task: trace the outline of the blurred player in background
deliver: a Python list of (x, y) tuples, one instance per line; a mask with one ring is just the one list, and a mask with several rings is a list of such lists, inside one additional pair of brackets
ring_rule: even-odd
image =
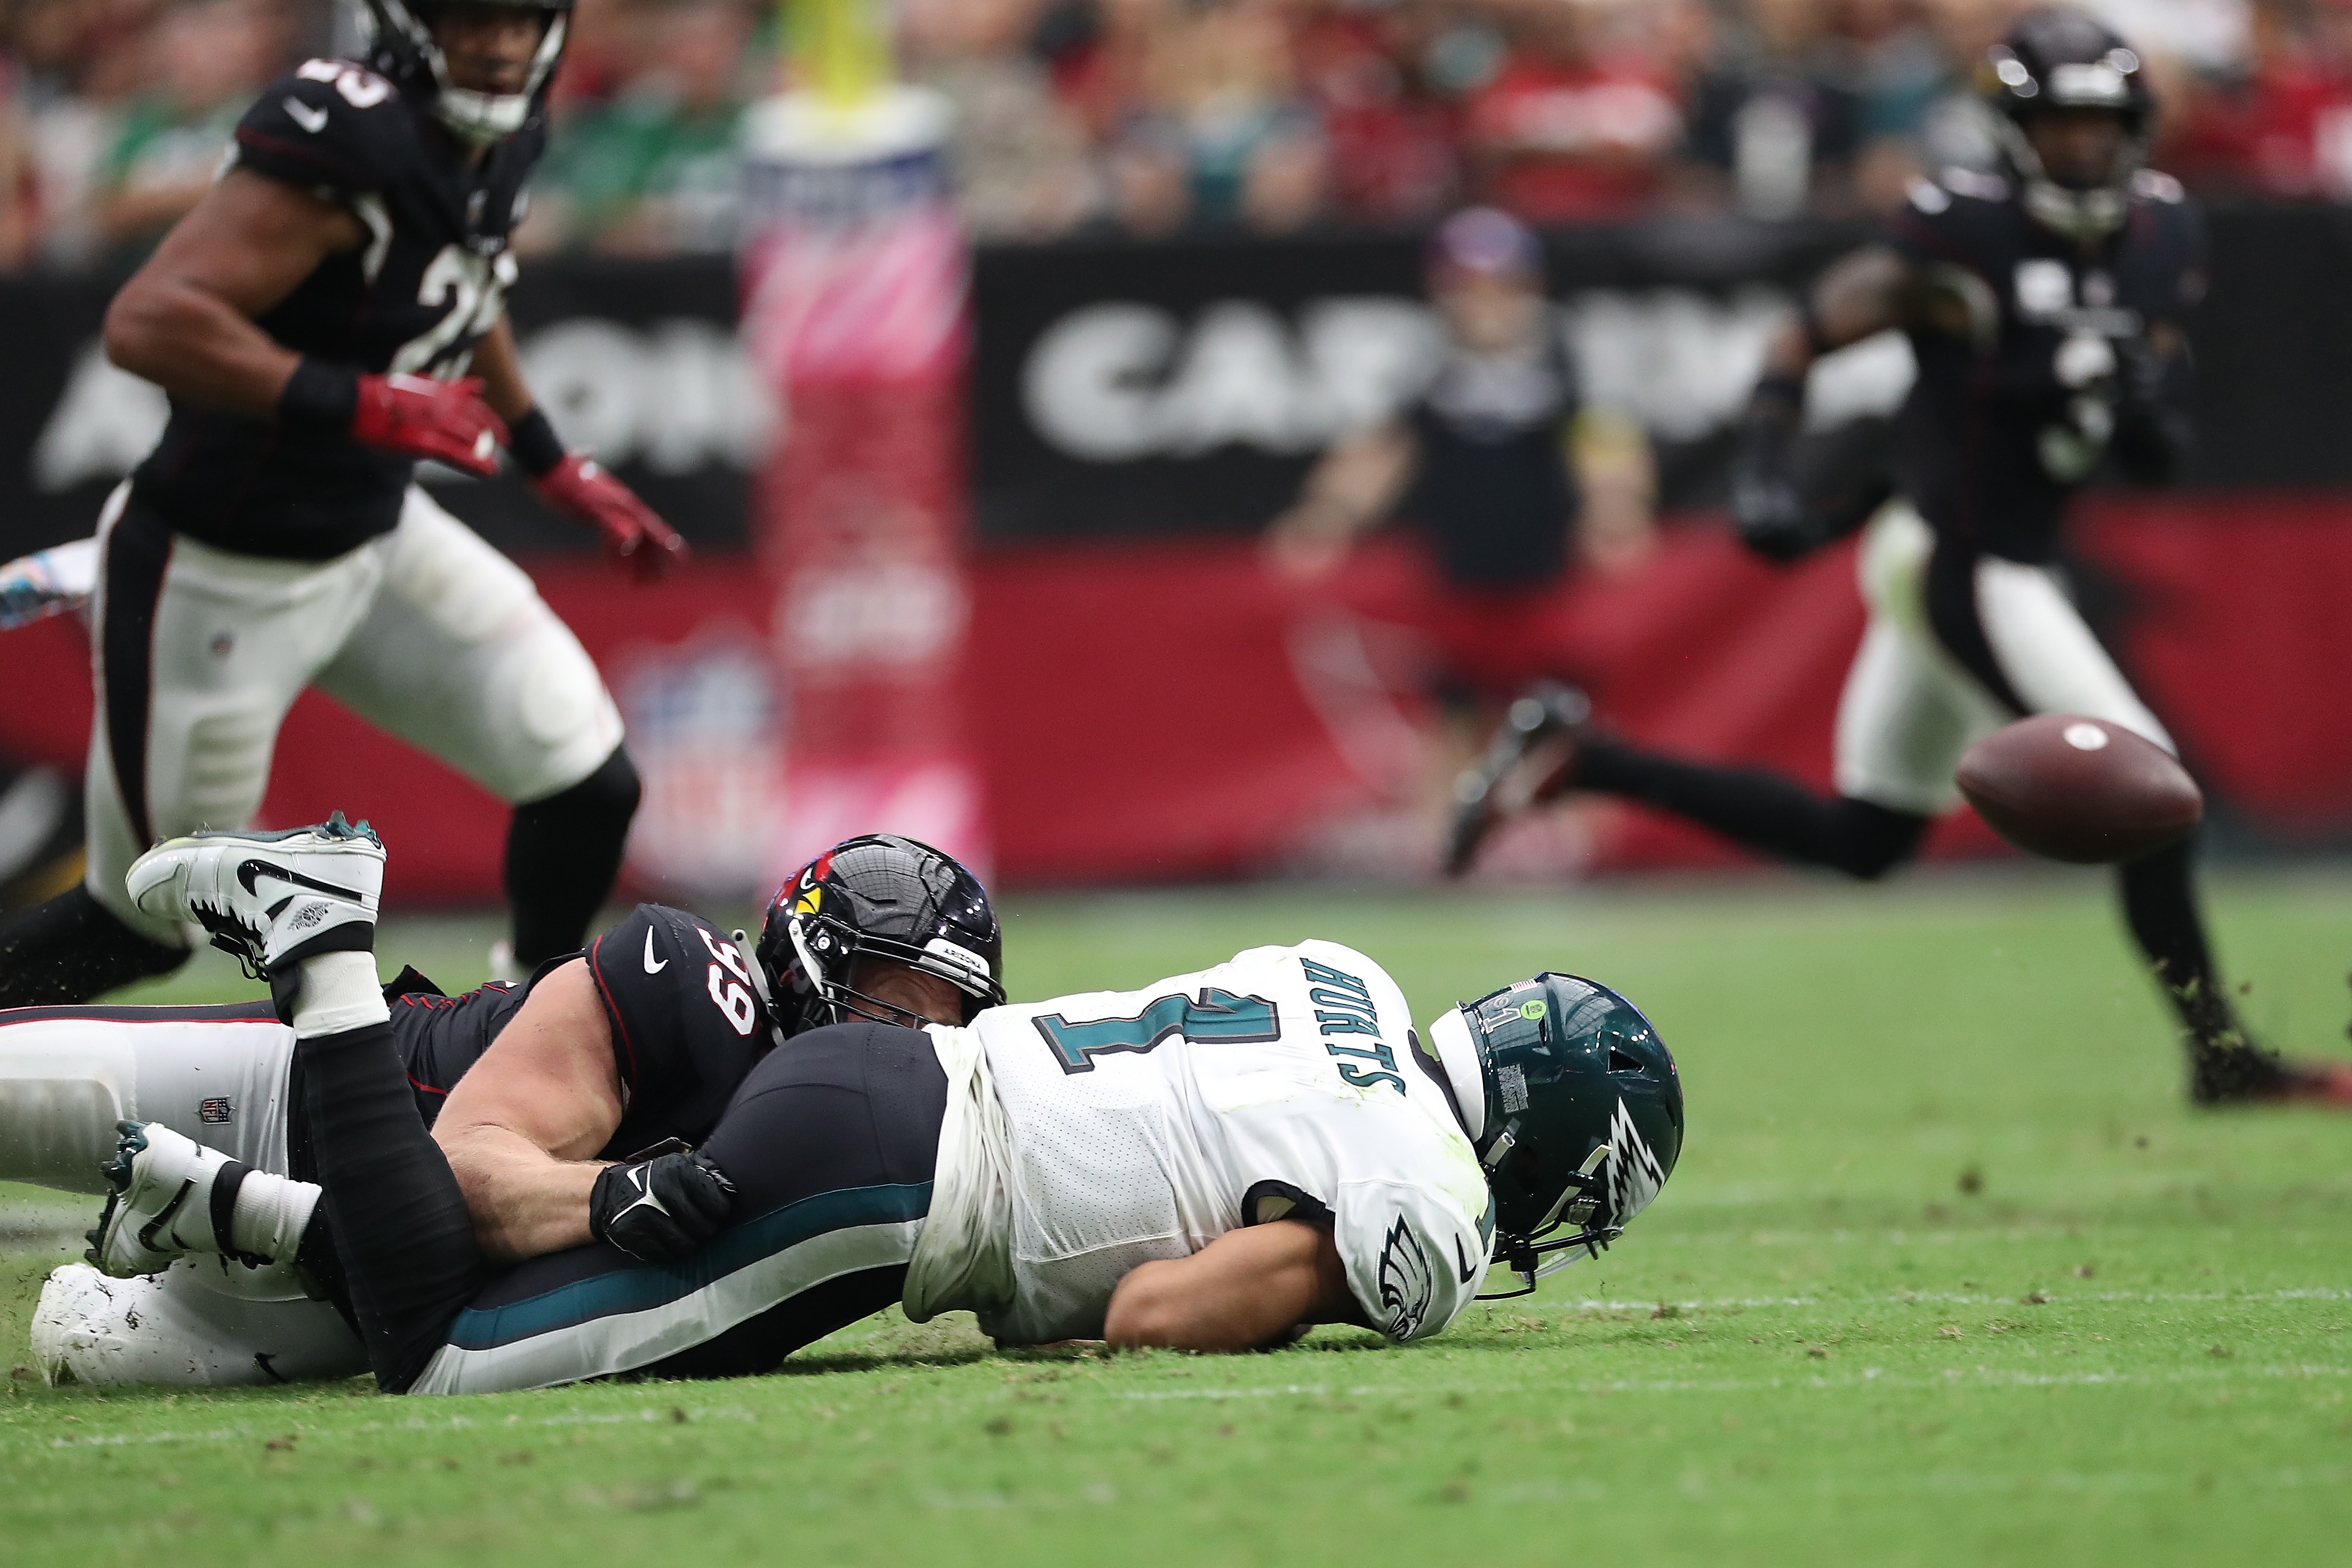
[(0, 924), (0, 1006), (81, 1001), (183, 963), (184, 933), (129, 904), (122, 875), (148, 844), (198, 826), (242, 825), (261, 804), (279, 722), (310, 683), (516, 805), (505, 860), (518, 968), (573, 949), (612, 886), (639, 791), (614, 706), (591, 661), (521, 573), (410, 482), (420, 458), (489, 475), (503, 444), (551, 505), (595, 528), (625, 567), (650, 576), (685, 552), (679, 537), (596, 463), (563, 448), (522, 381), (502, 298), (516, 276), (508, 244), (545, 139), (545, 95), (564, 47), (572, 0), (369, 1), (369, 64), (314, 59), (268, 88), (240, 121), (226, 172), (114, 300), (105, 328), (109, 356), (171, 394), (171, 419), (159, 445), (106, 505), (90, 616), (99, 705), (85, 783), (89, 859), (83, 886)]
[[(1746, 416), (1734, 491), (1734, 521), (1751, 549), (1780, 562), (1798, 558), (1868, 517), (1859, 571), (1872, 621), (1843, 695), (1837, 726), (1837, 795), (1826, 799), (1783, 777), (1659, 756), (1586, 728), (1582, 696), (1557, 687), (1523, 697), (1482, 769), (1464, 776), (1452, 858), (1465, 867), (1489, 825), (1515, 806), (1580, 790), (1614, 794), (1667, 810), (1764, 851), (1874, 879), (1914, 856), (1930, 823), (1955, 804), (1954, 766), (1969, 741), (2028, 712), (2068, 712), (2100, 718), (2172, 750), (2172, 742), (2080, 619), (2054, 568), (2064, 502), (2105, 460), (2142, 484), (2173, 478), (2189, 448), (2189, 353), (2180, 321), (2204, 289), (2203, 225), (2174, 180), (2142, 166), (2155, 112), (2141, 61), (2118, 36), (2079, 11), (2031, 12), (1987, 58), (1983, 83), (2005, 139), (2004, 175), (1952, 171), (1916, 187), (1886, 241), (1857, 251), (1827, 271), (1801, 315), (1775, 339)], [(2352, 1105), (2352, 1068), (2291, 1064), (2249, 1039), (2211, 959), (2193, 889), (2191, 844), (2118, 868), (2126, 922), (2183, 1027), (2196, 1103), (2302, 1100)], [(1793, 466), (1808, 370), (1818, 356), (1894, 327), (1908, 333), (1919, 373), (1898, 422), (1894, 486), (1810, 498)]]
[[(55, 768), (0, 752), (0, 919), (61, 894), (80, 882), (85, 866), (79, 781)], [(81, 539), (0, 564), (0, 634), (58, 615), (86, 612), (97, 559), (95, 541)]]
[(1545, 294), (1541, 245), (1525, 224), (1494, 208), (1473, 208), (1453, 215), (1431, 238), (1427, 283), (1444, 337), (1423, 386), (1401, 413), (1332, 445), (1308, 476), (1299, 501), (1273, 522), (1265, 540), (1269, 563), (1295, 580), (1318, 581), (1339, 568), (1365, 532), (1394, 517), (1408, 520), (1424, 542), (1441, 588), (1431, 606), (1403, 612), (1435, 644), (1434, 693), (1455, 728), (1443, 769), (1449, 779), (1499, 706), (1533, 679), (1564, 676), (1559, 623), (1563, 590), (1580, 563), (1619, 572), (1646, 558), (1653, 544), (1654, 473), (1639, 426), (1584, 404), (1558, 313)]

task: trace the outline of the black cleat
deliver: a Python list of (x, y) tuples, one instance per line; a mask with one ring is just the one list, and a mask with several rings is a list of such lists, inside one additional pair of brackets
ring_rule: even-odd
[(2191, 1047), (2189, 1091), (2192, 1102), (2200, 1107), (2298, 1104), (2352, 1110), (2352, 1063), (2287, 1058), (2272, 1050), (2247, 1042)]
[(1592, 707), (1584, 691), (1562, 682), (1544, 681), (1515, 699), (1480, 763), (1458, 775), (1454, 786), (1454, 804), (1444, 858), (1444, 874), (1457, 878), (1469, 868), (1488, 832), (1508, 816), (1558, 794), (1566, 761), (1517, 800), (1506, 801), (1499, 797), (1500, 787), (1541, 742), (1559, 736), (1574, 742), (1586, 732)]

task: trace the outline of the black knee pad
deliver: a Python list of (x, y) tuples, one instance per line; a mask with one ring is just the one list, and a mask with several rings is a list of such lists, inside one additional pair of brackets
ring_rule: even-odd
[(575, 830), (612, 825), (625, 830), (641, 801), (641, 780), (624, 745), (616, 750), (589, 776), (558, 794), (516, 806), (518, 818), (526, 815)]
[(505, 863), (506, 887), (515, 911), (514, 952), (518, 963), (528, 967), (579, 946), (588, 924), (612, 889), (620, 866), (628, 829), (642, 794), (639, 779), (625, 748), (617, 748), (593, 773), (562, 793), (516, 807), (510, 825)]
[(1842, 797), (1834, 806), (1832, 865), (1859, 879), (1874, 880), (1916, 855), (1932, 819), (1924, 816), (1894, 810), (1853, 797)]
[(186, 962), (188, 949), (155, 942), (131, 929), (96, 900), (83, 885), (0, 921), (0, 1007), (77, 1005), (128, 984), (172, 972)]

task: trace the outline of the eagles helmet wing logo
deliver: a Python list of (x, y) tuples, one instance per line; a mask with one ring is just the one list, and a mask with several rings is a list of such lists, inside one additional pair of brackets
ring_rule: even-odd
[(1656, 1197), (1664, 1182), (1666, 1173), (1637, 1129), (1622, 1096), (1613, 1113), (1609, 1139), (1612, 1152), (1607, 1163), (1610, 1203), (1609, 1226), (1622, 1229)]
[(1386, 1237), (1378, 1272), (1382, 1308), (1391, 1315), (1387, 1332), (1396, 1341), (1409, 1340), (1419, 1330), (1428, 1317), (1433, 1295), (1433, 1273), (1418, 1240), (1402, 1219), (1399, 1218)]

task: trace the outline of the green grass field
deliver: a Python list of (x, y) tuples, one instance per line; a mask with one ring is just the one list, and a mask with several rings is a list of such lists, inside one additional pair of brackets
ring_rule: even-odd
[[(2352, 1555), (2352, 1119), (2306, 1112), (2190, 1113), (2159, 1008), (2126, 962), (2103, 878), (1924, 877), (1892, 889), (1850, 890), (1803, 880), (1574, 890), (1561, 897), (1236, 892), (1014, 900), (1008, 945), (1015, 996), (1145, 982), (1258, 942), (1324, 935), (1359, 945), (1391, 969), (1421, 1016), (1545, 965), (1602, 976), (1647, 1007), (1683, 1066), (1690, 1114), (1685, 1157), (1666, 1193), (1612, 1254), (1560, 1274), (1538, 1299), (1474, 1309), (1444, 1338), (1408, 1352), (1328, 1329), (1286, 1352), (1236, 1359), (994, 1352), (968, 1327), (862, 1323), (764, 1380), (588, 1387), (449, 1401), (388, 1401), (362, 1385), (131, 1397), (9, 1380), (0, 1411), (0, 1559), (13, 1564), (227, 1563), (2339, 1563)], [(2216, 916), (2252, 1021), (2282, 1046), (2341, 1053), (2352, 950), (2352, 873), (2218, 879)], [(381, 946), (454, 985), (478, 977), (481, 925), (394, 925)], [(0, 1330), (17, 1361), (37, 1279), (65, 1251), (26, 1244), (0, 1266)], [(176, 988), (245, 994), (220, 967)]]

